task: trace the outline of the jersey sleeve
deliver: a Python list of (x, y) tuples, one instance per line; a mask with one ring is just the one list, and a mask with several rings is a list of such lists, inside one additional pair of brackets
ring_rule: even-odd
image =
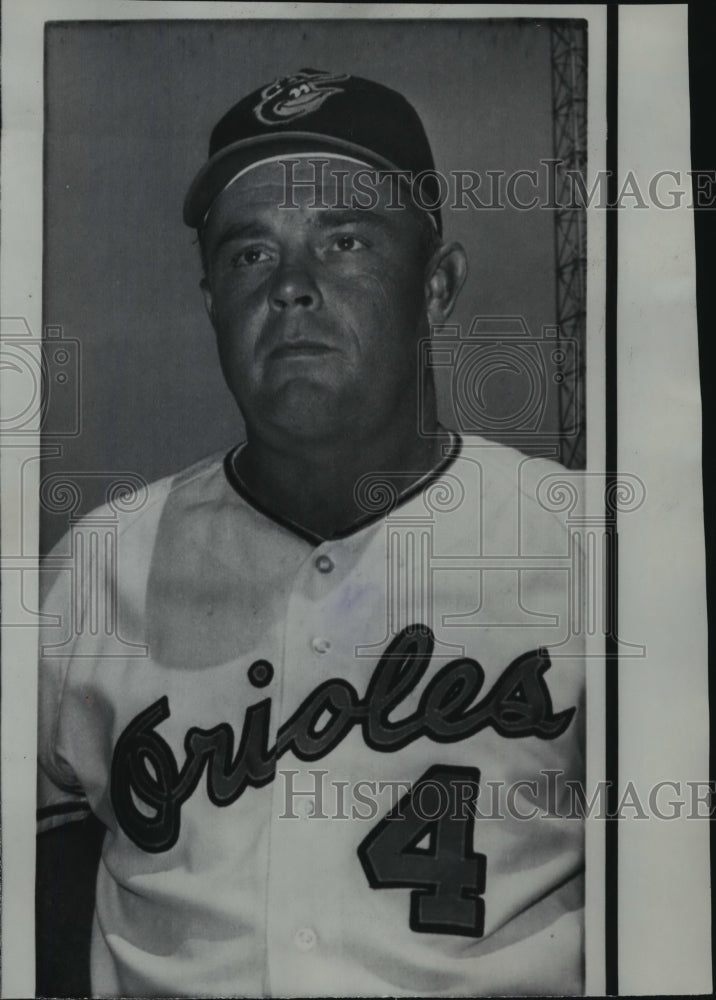
[(68, 822), (81, 820), (87, 817), (91, 811), (86, 798), (81, 790), (73, 791), (59, 787), (40, 765), (38, 769), (38, 788), (37, 833), (44, 833)]
[(85, 818), (90, 811), (86, 796), (70, 765), (63, 755), (57, 741), (64, 693), (72, 652), (73, 601), (84, 599), (73, 587), (73, 574), (68, 556), (64, 557), (63, 553), (68, 542), (65, 538), (53, 551), (41, 568), (40, 585), (42, 619), (39, 632), (38, 663), (38, 746), (37, 829), (39, 834), (68, 822)]

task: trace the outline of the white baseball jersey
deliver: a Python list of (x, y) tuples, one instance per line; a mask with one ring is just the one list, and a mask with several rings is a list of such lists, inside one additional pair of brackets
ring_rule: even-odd
[(583, 822), (566, 816), (568, 783), (583, 780), (584, 660), (570, 609), (571, 536), (565, 516), (546, 509), (544, 485), (567, 475), (561, 467), (473, 437), (455, 439), (440, 468), (398, 498), (371, 476), (357, 485), (367, 516), (340, 536), (327, 541), (272, 517), (245, 493), (230, 456), (211, 458), (84, 518), (49, 559), (40, 676), (40, 819), (44, 827), (94, 812), (107, 828), (97, 880), (91, 968), (93, 991), (99, 996), (518, 995), (583, 993)]

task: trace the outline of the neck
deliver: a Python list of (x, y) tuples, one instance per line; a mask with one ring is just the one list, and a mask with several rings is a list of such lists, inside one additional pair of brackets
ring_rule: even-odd
[(267, 441), (247, 430), (247, 443), (238, 456), (235, 468), (251, 495), (268, 510), (295, 523), (324, 538), (328, 538), (345, 529), (375, 508), (369, 506), (371, 482), (363, 492), (357, 486), (364, 475), (377, 476), (376, 494), (385, 483), (390, 494), (395, 496), (407, 490), (440, 462), (451, 435), (434, 421), (430, 436), (416, 434), (414, 418), (411, 427), (402, 433), (384, 431), (372, 437), (340, 437), (309, 441), (290, 439), (281, 442)]

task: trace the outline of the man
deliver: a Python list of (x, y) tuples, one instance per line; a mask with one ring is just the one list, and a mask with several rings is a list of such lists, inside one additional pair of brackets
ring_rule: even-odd
[(92, 931), (91, 990), (102, 996), (255, 995), (515, 995), (582, 992), (582, 825), (559, 815), (561, 797), (544, 777), (582, 778), (583, 669), (578, 638), (572, 634), (562, 560), (570, 553), (564, 524), (539, 503), (539, 484), (560, 467), (447, 429), (438, 423), (434, 386), (422, 359), (432, 326), (448, 319), (467, 272), (463, 249), (442, 239), (431, 151), (415, 110), (393, 90), (357, 77), (306, 70), (257, 90), (234, 106), (213, 130), (209, 158), (186, 195), (185, 221), (198, 231), (204, 271), (202, 288), (226, 380), (246, 424), (246, 442), (151, 487), (146, 502), (120, 517), (117, 561), (100, 570), (117, 626), (107, 635), (89, 625), (92, 584), (57, 571), (44, 606), (56, 624), (43, 632), (40, 686), (40, 817), (44, 827), (94, 814), (104, 830)]

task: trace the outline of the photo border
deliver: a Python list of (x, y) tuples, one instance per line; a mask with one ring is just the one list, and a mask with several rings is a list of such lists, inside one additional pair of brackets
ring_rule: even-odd
[[(160, 5), (147, 0), (121, 0), (106, 3), (100, 16), (93, 0), (6, 0), (3, 11), (3, 256), (3, 300), (10, 315), (26, 315), (31, 331), (42, 330), (41, 295), (42, 266), (37, 253), (37, 236), (42, 241), (42, 156), (37, 157), (37, 142), (42, 149), (42, 109), (38, 107), (37, 48), (43, 49), (42, 26), (45, 20), (127, 20), (200, 19), (293, 17), (426, 18), (425, 12), (405, 4), (361, 11), (361, 5), (306, 4), (300, 5), (173, 2)], [(31, 996), (34, 973), (32, 938), (34, 891), (34, 813), (35, 729), (30, 710), (18, 712), (15, 706), (36, 704), (35, 654), (36, 626), (30, 622), (3, 631), (2, 786), (3, 906), (3, 995)], [(593, 455), (604, 455), (605, 489), (615, 486), (624, 450), (619, 439), (619, 417), (625, 410), (620, 384), (626, 343), (623, 296), (630, 276), (619, 258), (621, 235), (640, 221), (615, 209), (600, 213), (590, 207), (588, 226), (590, 272), (588, 284), (588, 465), (594, 469)], [(615, 5), (530, 5), (430, 6), (434, 17), (584, 17), (589, 23), (589, 175), (602, 168), (613, 171), (611, 190), (616, 192), (623, 137), (623, 105), (633, 81), (624, 60), (637, 58), (634, 46), (634, 19), (656, 16), (673, 31), (685, 30), (685, 10), (652, 4), (625, 13)], [(587, 993), (597, 994), (652, 983), (655, 974), (633, 948), (620, 948), (625, 917), (623, 865), (635, 850), (631, 828), (612, 820), (599, 825), (587, 821)], [(629, 673), (621, 669), (616, 629), (607, 644), (605, 668), (587, 670), (588, 788), (603, 776), (610, 781), (609, 811), (617, 815), (619, 778), (629, 773), (639, 747), (638, 736), (650, 731), (633, 723), (627, 743), (624, 719), (631, 710)], [(36, 607), (36, 581), (21, 560), (37, 548), (36, 512), (17, 510), (18, 492), (13, 490), (21, 460), (40, 454), (39, 436), (25, 445), (5, 440), (2, 455), (3, 515), (3, 591), (6, 613)], [(705, 951), (700, 936), (686, 956), (686, 931), (678, 928), (679, 974), (692, 967), (688, 980), (695, 992), (711, 980), (711, 956), (704, 973)], [(621, 572), (615, 564), (610, 578), (609, 605), (617, 614), (623, 595), (618, 586)], [(697, 606), (690, 614), (696, 656), (705, 640)], [(691, 920), (703, 919), (705, 898), (691, 894)], [(37, 460), (26, 484), (37, 492), (39, 477)], [(16, 404), (11, 393), (2, 392), (4, 413)], [(658, 977), (668, 993), (673, 980), (661, 969)], [(651, 923), (635, 921), (637, 941)], [(597, 124), (606, 112), (607, 135), (601, 136)], [(602, 313), (606, 320), (605, 330), (593, 329)], [(629, 536), (628, 525), (619, 521), (620, 535)], [(689, 908), (682, 893), (679, 914)], [(6, 252), (11, 240), (17, 255)], [(21, 584), (13, 574), (20, 567)]]

